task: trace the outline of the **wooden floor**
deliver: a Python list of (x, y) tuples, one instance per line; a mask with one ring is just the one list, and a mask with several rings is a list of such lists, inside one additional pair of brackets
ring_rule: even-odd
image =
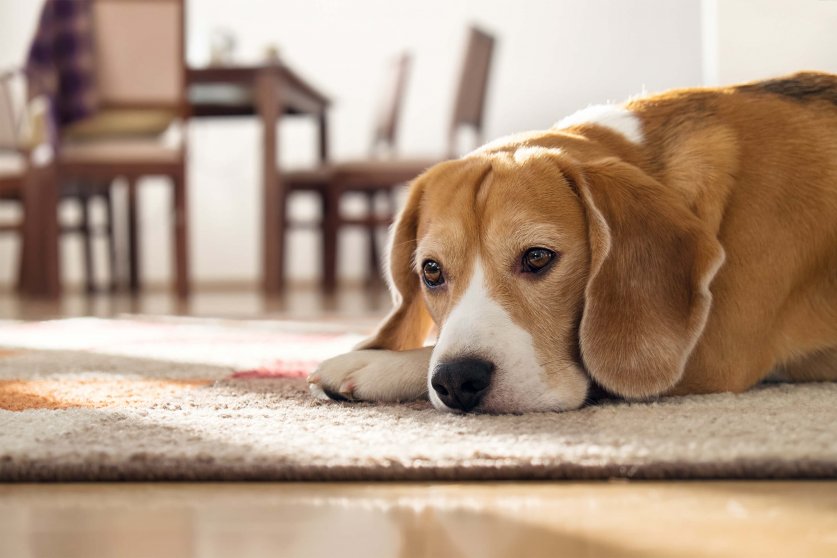
[(165, 315), (175, 315), (253, 319), (280, 319), (365, 318), (383, 317), (390, 310), (391, 300), (389, 293), (381, 289), (349, 288), (341, 290), (333, 297), (323, 297), (316, 288), (304, 286), (291, 290), (283, 296), (266, 297), (255, 289), (231, 288), (222, 288), (196, 292), (187, 302), (182, 302), (167, 292), (156, 291), (138, 296), (102, 293), (90, 295), (72, 291), (57, 301), (23, 299), (8, 291), (0, 291), (0, 319), (36, 320), (63, 317), (87, 316), (110, 317), (128, 314)]
[[(630, 557), (684, 556), (837, 557), (837, 482), (791, 482), (627, 482), (423, 484), (356, 483), (336, 484), (157, 484), (80, 484), (0, 485), (0, 558), (89, 557), (331, 557), (535, 557), (539, 556)], [(40, 319), (79, 315), (170, 314), (248, 318), (343, 318), (370, 321), (388, 310), (386, 294), (345, 289), (333, 300), (323, 300), (313, 290), (299, 289), (282, 299), (265, 299), (248, 291), (200, 293), (186, 306), (163, 293), (134, 297), (69, 295), (60, 303), (23, 302), (11, 294), (0, 294), (0, 319)]]
[(837, 491), (832, 483), (779, 482), (771, 483), (613, 483), (399, 484), (153, 484), (0, 485), (0, 556), (26, 558), (87, 557), (324, 557), (515, 557), (564, 556), (605, 557), (837, 557)]

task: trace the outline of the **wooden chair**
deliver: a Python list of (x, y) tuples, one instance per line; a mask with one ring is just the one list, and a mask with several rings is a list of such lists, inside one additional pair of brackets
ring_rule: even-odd
[(161, 176), (169, 178), (173, 187), (173, 209), (175, 289), (179, 297), (186, 297), (189, 291), (188, 235), (185, 161), (187, 150), (182, 127), (187, 116), (184, 28), (184, 0), (93, 0), (93, 29), (95, 45), (97, 87), (102, 109), (94, 116), (62, 130), (56, 152), (56, 174), (64, 185), (77, 185), (76, 197), (86, 201), (91, 196), (102, 195), (109, 200), (111, 184), (122, 177), (128, 184), (128, 260), (130, 290), (137, 291), (140, 285), (139, 236), (137, 194), (138, 182), (142, 177)]
[[(369, 237), (369, 264), (371, 280), (380, 280), (380, 265), (376, 240), (376, 231), (391, 224), (397, 210), (393, 195), (395, 189), (414, 178), (439, 160), (395, 158), (398, 117), (402, 105), (409, 60), (402, 57), (396, 64), (375, 129), (372, 154), (368, 160), (325, 165), (315, 169), (282, 174), (286, 197), (293, 192), (304, 190), (318, 192), (322, 203), (322, 291), (327, 294), (334, 293), (337, 285), (337, 241), (340, 228), (347, 226), (361, 226), (367, 229)], [(477, 28), (470, 28), (448, 136), (448, 158), (457, 156), (456, 144), (459, 131), (466, 126), (473, 127), (477, 142), (481, 142), (484, 109), (490, 66), (495, 40), (491, 35)], [(361, 192), (367, 196), (368, 212), (364, 218), (347, 218), (340, 214), (340, 202), (343, 194)], [(375, 209), (376, 196), (382, 192), (388, 194), (387, 214), (377, 215)], [(386, 147), (386, 158), (378, 155), (381, 144)], [(286, 234), (279, 244), (286, 245)], [(285, 211), (286, 200), (281, 200)]]
[[(23, 191), (26, 168), (26, 157), (21, 148), (22, 143), (20, 139), (20, 120), (14, 106), (10, 84), (18, 76), (13, 72), (6, 72), (0, 75), (0, 202), (10, 201), (17, 205), (23, 201)], [(0, 233), (21, 235), (23, 231), (23, 224), (21, 219), (0, 222)]]
[[(339, 203), (339, 199), (333, 200), (334, 178), (340, 173), (355, 165), (375, 165), (381, 163), (391, 166), (391, 161), (386, 159), (395, 155), (396, 149), (397, 131), (408, 77), (412, 63), (412, 59), (409, 53), (405, 52), (395, 58), (391, 63), (373, 131), (368, 160), (338, 165), (324, 165), (315, 169), (283, 173), (283, 181), (286, 191), (286, 195), (292, 192), (307, 191), (316, 193), (320, 198), (323, 217), (322, 223), (301, 223), (285, 218), (286, 228), (317, 226), (324, 230), (334, 224), (326, 225), (326, 218), (338, 213), (328, 209), (335, 203)], [(368, 218), (354, 223), (366, 227), (369, 240), (369, 256), (374, 268), (377, 264), (377, 244), (375, 236), (377, 225), (386, 224), (386, 220), (375, 219), (375, 209), (376, 195), (381, 190), (388, 190), (392, 185), (387, 182), (384, 188), (375, 189), (371, 188), (366, 191), (368, 207)], [(333, 275), (336, 262), (336, 238), (323, 234), (323, 263), (324, 275)], [(409, 161), (406, 165), (406, 174), (410, 174), (414, 169), (433, 162)], [(403, 179), (399, 174), (396, 179)]]
[[(22, 136), (22, 119), (21, 102), (16, 102), (15, 96), (12, 90), (14, 82), (24, 80), (20, 71), (7, 71), (0, 74), (0, 203), (9, 202), (20, 208), (24, 218), (26, 214), (23, 205), (25, 198), (25, 189), (29, 166), (27, 153)], [(22, 239), (24, 230), (23, 217), (8, 221), (0, 222), (0, 234), (14, 234)], [(17, 278), (17, 288), (22, 287), (23, 271), (23, 258), (21, 258)]]
[[(0, 75), (0, 137), (0, 200), (23, 205), (23, 185), (31, 170), (28, 164), (28, 148), (24, 145), (31, 140), (22, 138), (25, 111), (23, 99), (18, 99), (12, 90), (14, 82), (19, 82), (21, 90), (25, 88), (25, 77), (23, 71), (9, 71)], [(65, 223), (60, 225), (60, 233), (65, 234), (77, 234), (81, 236), (84, 252), (85, 283), (89, 292), (95, 290), (93, 251), (93, 238), (99, 232), (92, 225), (89, 215), (89, 204), (93, 199), (102, 198), (106, 207), (106, 217), (101, 231), (107, 236), (110, 252), (114, 252), (114, 239), (112, 223), (112, 206), (109, 188), (94, 185), (70, 184), (61, 189), (60, 198), (79, 203), (80, 217), (77, 223)], [(0, 232), (20, 232), (20, 223), (13, 224), (0, 224)], [(115, 259), (111, 255), (111, 263)], [(21, 270), (23, 265), (21, 256)]]

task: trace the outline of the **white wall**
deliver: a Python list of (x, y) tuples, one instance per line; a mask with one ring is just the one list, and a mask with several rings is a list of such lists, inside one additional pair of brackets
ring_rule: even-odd
[[(238, 35), (240, 60), (258, 60), (269, 42), (277, 44), (284, 59), (335, 99), (331, 121), (333, 154), (341, 160), (366, 153), (374, 110), (385, 62), (404, 47), (415, 55), (402, 123), (401, 147), (404, 154), (442, 154), (467, 24), (475, 22), (499, 36), (485, 126), (488, 139), (520, 130), (548, 127), (562, 116), (591, 103), (620, 99), (641, 92), (702, 83), (701, 5), (699, 0), (523, 0), (425, 0), (421, 2), (382, 0), (311, 0), (304, 2), (193, 0), (189, 2), (189, 61), (196, 65), (207, 61), (210, 31), (223, 26)], [(191, 124), (190, 190), (193, 265), (196, 281), (256, 280), (259, 269), (259, 133), (253, 121), (202, 120)], [(163, 184), (150, 181), (142, 197), (143, 252), (146, 276), (153, 280), (165, 278), (169, 271), (167, 192)], [(0, 0), (0, 64), (21, 61), (34, 19), (34, 2)], [(314, 160), (314, 129), (310, 122), (288, 120), (281, 128), (282, 162), (290, 166), (304, 165)], [(312, 278), (317, 272), (317, 242), (313, 232), (294, 235), (289, 271), (294, 278)], [(343, 277), (359, 277), (365, 262), (362, 237), (347, 235), (341, 240)], [(77, 247), (64, 242), (68, 275), (78, 278)], [(12, 276), (2, 268), (10, 263), (8, 251), (0, 244), (0, 281)], [(300, 211), (311, 211), (310, 199), (294, 205)]]
[(705, 8), (714, 15), (714, 26), (707, 29), (706, 53), (716, 61), (707, 68), (705, 79), (710, 84), (727, 83), (764, 78), (802, 70), (819, 70), (837, 73), (837, 1), (831, 0), (705, 0)]

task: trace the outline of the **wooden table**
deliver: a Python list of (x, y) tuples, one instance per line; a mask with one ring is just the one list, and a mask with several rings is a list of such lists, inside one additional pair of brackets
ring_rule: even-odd
[[(327, 110), (330, 100), (286, 65), (277, 64), (257, 66), (187, 68), (189, 115), (194, 118), (215, 117), (256, 116), (262, 121), (263, 135), (262, 205), (263, 209), (263, 286), (266, 293), (279, 293), (284, 285), (284, 248), (280, 240), (285, 218), (284, 195), (278, 161), (279, 139), (276, 125), (283, 114), (315, 116), (319, 126), (319, 157), (325, 161), (328, 156)], [(53, 185), (56, 178), (50, 169), (44, 169), (28, 189), (26, 229), (24, 233), (28, 256), (23, 267), (24, 294), (53, 298), (60, 295), (60, 275), (57, 218), (57, 188), (36, 187), (45, 182)]]
[(187, 71), (191, 117), (213, 117), (258, 116), (262, 123), (263, 133), (262, 152), (263, 255), (263, 289), (267, 294), (279, 293), (284, 287), (284, 247), (280, 241), (285, 218), (284, 195), (278, 159), (279, 139), (276, 124), (283, 115), (308, 115), (316, 118), (319, 126), (319, 157), (324, 162), (328, 157), (328, 134), (327, 111), (331, 101), (285, 64), (272, 65), (241, 67), (220, 67), (192, 68)]

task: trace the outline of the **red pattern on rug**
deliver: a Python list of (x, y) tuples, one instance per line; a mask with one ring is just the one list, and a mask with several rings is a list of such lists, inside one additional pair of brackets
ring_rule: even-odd
[(320, 362), (319, 360), (290, 360), (288, 361), (279, 360), (261, 367), (243, 370), (238, 370), (230, 376), (235, 379), (258, 378), (297, 378), (306, 377), (316, 369)]

